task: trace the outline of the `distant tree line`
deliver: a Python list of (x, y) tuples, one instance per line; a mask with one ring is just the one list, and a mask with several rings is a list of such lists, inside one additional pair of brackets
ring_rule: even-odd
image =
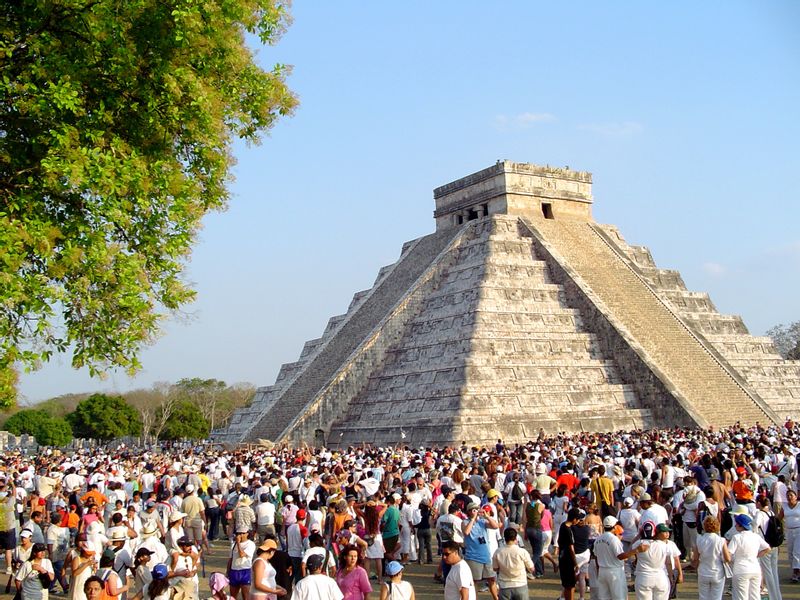
[(65, 446), (74, 438), (85, 438), (105, 441), (128, 436), (140, 437), (144, 441), (198, 439), (207, 438), (212, 430), (226, 425), (236, 408), (251, 404), (255, 391), (254, 385), (246, 384), (229, 385), (216, 379), (186, 378), (172, 384), (159, 382), (148, 389), (138, 389), (121, 395), (93, 394), (70, 394), (50, 399), (34, 406), (16, 411), (5, 419), (1, 428), (16, 435), (25, 434), (33, 435), (40, 445)]

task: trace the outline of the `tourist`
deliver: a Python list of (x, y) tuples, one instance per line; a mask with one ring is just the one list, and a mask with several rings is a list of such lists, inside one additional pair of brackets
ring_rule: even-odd
[(364, 524), (366, 533), (364, 540), (368, 545), (365, 555), (365, 567), (368, 573), (373, 572), (373, 578), (380, 583), (382, 582), (383, 572), (382, 562), (385, 553), (380, 526), (383, 509), (377, 503), (374, 499), (370, 498), (366, 503), (364, 514)]
[(562, 600), (573, 600), (574, 592), (578, 579), (579, 567), (576, 554), (573, 527), (582, 517), (582, 512), (579, 508), (575, 507), (569, 510), (566, 516), (566, 520), (560, 526), (557, 539), (559, 575), (562, 587)]
[(256, 548), (255, 543), (248, 539), (248, 530), (240, 530), (235, 531), (235, 540), (232, 544), (227, 565), (227, 576), (230, 582), (230, 586), (231, 596), (235, 599), (240, 595), (243, 600), (248, 600), (251, 581), (251, 576), (252, 562)]
[[(768, 593), (769, 600), (782, 600), (782, 596), (780, 588), (780, 583), (778, 563), (779, 547), (774, 547), (770, 546), (770, 551), (759, 558), (759, 563), (761, 567), (763, 582), (766, 586)], [(760, 496), (756, 500), (756, 506), (758, 510), (754, 524), (754, 529), (757, 534), (769, 544), (767, 537), (771, 517), (777, 518), (772, 510), (768, 499)]]
[(15, 575), (16, 589), (20, 591), (23, 600), (47, 600), (49, 589), (55, 577), (54, 571), (51, 561), (46, 557), (47, 547), (42, 543), (34, 543), (31, 548), (30, 558), (24, 562)]
[(730, 555), (725, 538), (720, 537), (720, 522), (715, 516), (706, 516), (702, 523), (703, 535), (698, 536), (692, 559), (692, 565), (697, 573), (699, 600), (722, 600), (725, 581), (725, 568), (724, 563), (730, 562)]
[(100, 600), (103, 594), (104, 584), (97, 576), (90, 576), (85, 581), (81, 590), (82, 597), (88, 600)]
[(466, 508), (467, 517), (462, 522), (461, 527), (464, 538), (464, 557), (471, 571), (474, 582), (483, 581), (487, 584), (493, 600), (497, 600), (498, 596), (495, 573), (492, 569), (492, 555), (489, 544), (488, 538), (495, 535), (500, 524), (485, 511), (481, 511), (477, 503), (470, 503)]
[(382, 584), (379, 599), (382, 600), (415, 600), (415, 593), (413, 587), (410, 582), (403, 581), (402, 574), (404, 568), (402, 564), (396, 561), (391, 561), (386, 567), (386, 574), (389, 579)]
[(461, 546), (456, 542), (451, 540), (443, 543), (442, 548), (442, 557), (448, 568), (448, 572), (445, 579), (444, 600), (476, 600), (476, 591), (471, 569), (461, 555)]
[(641, 538), (632, 545), (632, 550), (636, 555), (635, 591), (637, 600), (668, 600), (670, 591), (670, 573), (672, 565), (669, 547), (664, 543), (655, 539), (656, 529), (652, 522), (648, 522), (642, 527)]
[(499, 600), (528, 600), (528, 575), (534, 573), (534, 562), (525, 550), (519, 547), (517, 530), (511, 526), (504, 529), (503, 536), (506, 545), (499, 548), (492, 558), (492, 568), (497, 574), (497, 584), (499, 588)]
[(195, 582), (199, 565), (199, 554), (195, 549), (193, 541), (187, 536), (185, 536), (176, 541), (177, 549), (172, 552), (171, 556), (170, 571), (173, 575), (171, 585), (174, 589), (173, 600), (188, 600), (196, 598), (196, 584)]
[(277, 549), (277, 544), (274, 539), (268, 538), (256, 549), (256, 557), (252, 564), (252, 568), (250, 600), (275, 600), (279, 597), (287, 596), (287, 590), (279, 585), (276, 580), (277, 572), (275, 568), (271, 565), (269, 561)]
[(762, 580), (761, 569), (758, 559), (764, 556), (770, 552), (770, 547), (759, 535), (752, 531), (752, 518), (745, 514), (738, 514), (734, 520), (737, 533), (730, 540), (728, 547), (731, 558), (732, 582), (732, 590), (733, 600), (760, 600), (761, 578)]
[(419, 509), (419, 521), (416, 525), (416, 535), (418, 542), (417, 556), (418, 556), (417, 564), (422, 564), (423, 556), (425, 557), (425, 564), (432, 564), (432, 545), (431, 522), (431, 503), (429, 497), (424, 497), (420, 500)]
[(335, 580), (321, 572), (323, 567), (324, 558), (319, 555), (312, 555), (306, 564), (308, 575), (300, 580), (296, 585), (292, 596), (292, 600), (343, 600), (343, 594), (337, 585)]
[(401, 499), (400, 494), (393, 493), (386, 496), (386, 508), (381, 517), (381, 525), (382, 537), (386, 560), (394, 560), (396, 553), (399, 549), (398, 545), (400, 530), (400, 512), (396, 505)]
[[(360, 556), (358, 548), (352, 544), (344, 547), (340, 554), (339, 568), (336, 572), (335, 579), (343, 595), (343, 600), (368, 600), (369, 594), (373, 591), (366, 570), (359, 564), (360, 560)], [(386, 566), (387, 575), (391, 576), (389, 567), (393, 564), (398, 564), (394, 562)]]
[(109, 598), (116, 598), (127, 592), (129, 587), (127, 583), (127, 578), (124, 580), (114, 569), (114, 564), (115, 556), (112, 549), (107, 549), (102, 554), (100, 558), (99, 567), (95, 574), (98, 577), (104, 582), (106, 594)]
[(537, 490), (533, 490), (529, 495), (529, 499), (525, 504), (521, 526), (530, 545), (531, 549), (531, 557), (535, 567), (533, 575), (537, 578), (541, 578), (544, 574), (543, 554), (545, 549), (544, 544), (544, 534), (542, 524), (543, 515), (546, 509), (544, 504), (541, 499), (541, 493)]
[(797, 492), (791, 489), (786, 493), (786, 502), (783, 506), (779, 516), (783, 519), (789, 563), (792, 570), (791, 582), (794, 583), (800, 582), (800, 505)]
[(616, 517), (608, 515), (603, 521), (603, 532), (594, 542), (593, 549), (598, 571), (596, 587), (597, 587), (596, 596), (598, 600), (625, 600), (627, 596), (627, 585), (625, 573), (625, 560), (631, 557), (634, 553), (626, 552), (617, 532), (619, 522)]

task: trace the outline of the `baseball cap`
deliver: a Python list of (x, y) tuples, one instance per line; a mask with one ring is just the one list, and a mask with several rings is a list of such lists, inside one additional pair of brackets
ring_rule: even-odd
[(615, 516), (609, 515), (610, 516), (606, 516), (603, 520), (603, 525), (605, 529), (610, 529), (617, 525), (618, 521), (618, 520)]
[(392, 561), (386, 566), (385, 571), (390, 577), (395, 575), (403, 570), (402, 564), (397, 561)]
[(652, 501), (652, 497), (649, 493), (645, 492), (640, 495), (639, 501), (642, 502), (648, 501)]
[(661, 523), (656, 526), (656, 532), (660, 533), (667, 532), (671, 532), (672, 530), (667, 523)]

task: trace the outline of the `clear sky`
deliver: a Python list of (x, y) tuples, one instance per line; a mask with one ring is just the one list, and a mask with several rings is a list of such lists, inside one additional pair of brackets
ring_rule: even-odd
[(380, 267), (395, 261), (404, 242), (434, 231), (432, 188), (494, 164), (499, 159), (569, 167), (594, 173), (595, 220), (617, 225), (629, 243), (648, 245), (660, 267), (678, 269), (690, 289), (709, 292), (720, 312), (741, 314), (753, 334), (761, 334), (772, 325), (800, 320), (800, 208), (797, 179), (800, 169), (800, 2), (625, 2), (326, 2), (295, 0), (293, 24), (277, 46), (258, 49), (258, 60), (266, 67), (278, 62), (294, 65), (289, 82), (302, 101), (294, 117), (282, 120), (260, 147), (239, 146), (229, 211), (209, 215), (187, 273), (200, 296), (181, 318), (167, 323), (162, 339), (142, 353), (144, 369), (134, 380), (117, 373), (100, 382), (57, 358), (38, 373), (22, 376), (21, 391), (30, 403), (71, 391), (121, 391), (190, 376), (271, 385), (281, 364), (296, 360), (305, 340), (320, 336), (329, 317), (345, 312), (354, 292), (370, 287)]

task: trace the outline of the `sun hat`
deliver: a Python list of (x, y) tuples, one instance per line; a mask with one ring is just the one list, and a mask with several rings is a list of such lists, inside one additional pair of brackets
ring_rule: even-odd
[(487, 493), (487, 499), (491, 499), (500, 495), (498, 491), (496, 489), (492, 488)]
[(211, 574), (209, 578), (209, 585), (211, 592), (215, 594), (219, 592), (225, 588), (229, 585), (229, 580), (224, 574), (219, 572), (216, 572)]
[(186, 513), (184, 513), (180, 511), (175, 511), (170, 514), (169, 519), (169, 523), (171, 524), (177, 521), (186, 517)]

